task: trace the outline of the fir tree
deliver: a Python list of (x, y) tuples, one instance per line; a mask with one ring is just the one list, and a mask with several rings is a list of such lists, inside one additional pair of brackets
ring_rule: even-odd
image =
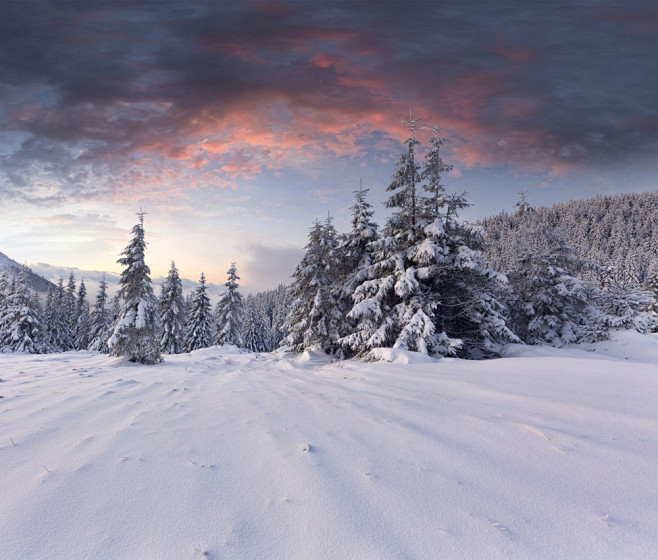
[(213, 344), (212, 336), (211, 309), (210, 301), (207, 295), (205, 276), (202, 271), (199, 283), (189, 307), (187, 331), (184, 348), (186, 352), (209, 347)]
[(78, 290), (76, 314), (76, 325), (75, 348), (78, 350), (85, 350), (89, 347), (90, 339), (91, 319), (90, 317), (89, 304), (86, 298), (86, 287), (83, 279), (82, 279)]
[(327, 353), (333, 352), (339, 349), (339, 330), (342, 317), (332, 290), (341, 265), (338, 252), (337, 235), (330, 216), (323, 224), (316, 220), (315, 225), (311, 228), (305, 254), (293, 273), (294, 281), (290, 290), (292, 301), (286, 320), (282, 328), (289, 334), (281, 341), (297, 352), (312, 346), (319, 346)]
[(583, 264), (576, 254), (574, 247), (553, 230), (546, 230), (543, 237), (547, 242), (547, 248), (528, 248), (518, 259), (516, 270), (509, 274), (511, 288), (518, 299), (514, 309), (516, 331), (525, 343), (532, 344), (548, 344), (556, 346), (583, 341), (601, 340), (607, 337), (607, 328), (603, 317), (599, 310), (591, 303), (593, 291), (591, 284), (580, 279), (579, 274)]
[(245, 348), (253, 352), (265, 352), (269, 350), (268, 345), (268, 340), (267, 327), (263, 318), (257, 308), (255, 299), (250, 294), (245, 301), (245, 309), (243, 329), (243, 339)]
[(76, 287), (75, 276), (73, 272), (70, 273), (65, 293), (64, 312), (70, 333), (70, 346), (64, 350), (73, 350), (77, 348), (75, 344), (77, 333), (77, 318), (78, 306), (76, 294)]
[[(341, 341), (356, 354), (367, 355), (376, 347), (391, 347), (431, 354), (454, 355), (460, 347), (465, 357), (479, 357), (498, 353), (504, 343), (519, 340), (506, 325), (505, 306), (495, 297), (497, 275), (483, 267), (474, 232), (457, 221), (458, 211), (468, 205), (463, 195), (445, 196), (440, 175), (451, 168), (442, 161), (439, 151), (445, 140), (437, 136), (439, 128), (435, 127), (431, 150), (427, 157), (422, 175), (427, 181), (423, 188), (423, 196), (419, 198), (415, 181), (408, 177), (417, 173), (412, 165), (405, 177), (399, 164), (389, 188), (393, 193), (385, 205), (395, 209), (384, 230), (381, 239), (373, 243), (374, 259), (368, 271), (368, 278), (355, 290), (353, 307), (347, 316), (358, 324), (355, 331)], [(410, 124), (411, 138), (408, 142), (407, 159), (411, 159), (415, 128), (413, 119)]]
[(658, 332), (658, 267), (647, 276), (644, 286), (650, 297), (651, 298), (647, 306), (647, 311), (653, 316), (653, 325), (650, 330), (653, 332)]
[(7, 289), (0, 317), (0, 352), (21, 352), (34, 353), (42, 350), (40, 336), (41, 312), (36, 302), (31, 296), (27, 283), (27, 268), (22, 268), (14, 282), (13, 289)]
[(341, 332), (343, 336), (350, 334), (354, 327), (346, 316), (353, 304), (352, 297), (357, 287), (368, 279), (368, 270), (372, 263), (373, 244), (378, 238), (378, 226), (373, 220), (374, 211), (371, 206), (366, 200), (368, 189), (363, 189), (361, 184), (359, 191), (354, 191), (355, 201), (352, 207), (351, 231), (340, 238), (339, 250), (341, 262), (337, 292), (337, 298), (339, 309), (344, 317)]
[(63, 279), (60, 277), (57, 285), (53, 293), (45, 319), (46, 324), (45, 329), (47, 336), (47, 342), (50, 348), (54, 351), (64, 351), (71, 350), (74, 346), (74, 342), (67, 318), (66, 313), (66, 294), (63, 285)]
[(170, 270), (166, 279), (163, 283), (160, 305), (161, 320), (163, 332), (160, 344), (163, 352), (170, 354), (178, 354), (183, 352), (183, 347), (185, 340), (185, 302), (183, 296), (182, 285), (180, 277), (174, 261), (172, 261)]
[(109, 349), (107, 343), (111, 333), (112, 318), (111, 311), (107, 306), (107, 284), (104, 277), (100, 282), (94, 309), (91, 315), (91, 325), (88, 349), (92, 351), (98, 351), (102, 353), (109, 353)]
[(159, 320), (157, 310), (157, 301), (151, 285), (150, 270), (144, 259), (146, 245), (143, 226), (144, 212), (138, 213), (139, 221), (132, 229), (132, 239), (117, 262), (125, 267), (119, 282), (120, 288), (118, 293), (119, 309), (113, 332), (107, 344), (113, 356), (128, 356), (131, 361), (146, 364), (156, 364), (162, 361), (159, 346)]
[(237, 274), (236, 262), (232, 262), (227, 274), (228, 278), (225, 284), (227, 292), (221, 296), (215, 310), (215, 330), (216, 334), (215, 339), (217, 345), (232, 344), (238, 347), (244, 347), (244, 342), (242, 336), (242, 327), (244, 306), (237, 282), (240, 278)]

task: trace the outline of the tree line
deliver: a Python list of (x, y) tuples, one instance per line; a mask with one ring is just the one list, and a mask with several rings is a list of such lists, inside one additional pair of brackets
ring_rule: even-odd
[(77, 289), (72, 274), (65, 289), (62, 281), (49, 292), (43, 312), (27, 288), (24, 277), (0, 278), (0, 349), (34, 352), (91, 349), (146, 363), (159, 363), (162, 353), (182, 353), (218, 344), (230, 344), (256, 352), (269, 351), (283, 345), (294, 351), (315, 347), (340, 358), (376, 356), (378, 348), (396, 348), (429, 354), (477, 359), (499, 355), (505, 344), (517, 342), (557, 345), (606, 339), (610, 329), (631, 328), (643, 332), (658, 329), (658, 266), (651, 265), (642, 275), (642, 284), (624, 281), (606, 262), (598, 262), (570, 240), (554, 221), (540, 219), (523, 194), (507, 225), (500, 216), (488, 222), (495, 232), (487, 237), (484, 226), (460, 221), (458, 213), (469, 205), (465, 194), (447, 194), (441, 180), (453, 167), (442, 160), (442, 149), (447, 141), (434, 126), (428, 152), (422, 160), (417, 156), (417, 119), (411, 119), (404, 151), (396, 163), (385, 204), (392, 212), (381, 229), (374, 220), (374, 212), (367, 200), (368, 189), (355, 190), (350, 232), (338, 234), (331, 217), (313, 222), (302, 259), (295, 269), (291, 285), (244, 298), (239, 291), (236, 262), (230, 265), (225, 292), (213, 311), (208, 297), (203, 272), (195, 292), (184, 298), (177, 268), (173, 262), (158, 299), (154, 294), (145, 260), (144, 213), (140, 213), (129, 243), (118, 261), (123, 267), (117, 297), (108, 305), (105, 281), (100, 286), (94, 309), (90, 312), (83, 280)]

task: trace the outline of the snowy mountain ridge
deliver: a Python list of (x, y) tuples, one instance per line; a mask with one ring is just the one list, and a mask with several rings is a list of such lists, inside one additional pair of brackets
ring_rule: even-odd
[[(32, 289), (40, 293), (44, 293), (55, 286), (51, 281), (39, 274), (34, 272), (32, 269), (28, 267), (28, 286)], [(17, 275), (24, 265), (22, 265), (1, 252), (0, 253), (0, 272), (5, 271), (11, 276)]]

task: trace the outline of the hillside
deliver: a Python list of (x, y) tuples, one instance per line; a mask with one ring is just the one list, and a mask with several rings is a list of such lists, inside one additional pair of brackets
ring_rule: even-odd
[[(29, 267), (28, 270), (28, 286), (32, 289), (40, 293), (46, 293), (51, 288), (56, 288), (53, 283), (39, 275), (34, 273)], [(10, 276), (14, 276), (20, 272), (22, 265), (0, 252), (0, 271), (6, 271)]]
[(92, 558), (229, 559), (262, 558), (310, 559), (540, 559), (617, 560), (649, 559), (658, 549), (658, 491), (655, 483), (658, 453), (658, 337), (621, 331), (609, 342), (562, 349), (511, 345), (502, 359), (477, 362), (454, 359), (434, 360), (411, 353), (386, 350), (393, 363), (328, 362), (326, 355), (244, 354), (229, 348), (212, 348), (175, 356), (156, 366), (139, 366), (94, 353), (76, 352), (48, 355), (0, 355), (2, 430), (0, 441), (0, 559)]
[[(658, 191), (642, 193), (635, 193), (571, 200), (548, 207), (536, 207), (532, 213), (530, 230), (540, 234), (545, 226), (561, 229), (568, 241), (579, 246), (584, 257), (595, 262), (614, 268), (617, 276), (636, 286), (641, 285), (651, 271), (658, 268)], [(513, 268), (515, 256), (514, 250), (523, 239), (519, 239), (519, 235), (526, 236), (528, 229), (520, 230), (521, 220), (518, 214), (502, 213), (482, 220), (487, 233), (485, 258), (488, 265), (498, 271), (507, 272)]]

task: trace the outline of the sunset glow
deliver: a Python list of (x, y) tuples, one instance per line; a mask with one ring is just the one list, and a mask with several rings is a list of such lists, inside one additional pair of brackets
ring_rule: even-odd
[(383, 2), (24, 2), (5, 0), (0, 4), (2, 36), (0, 178), (0, 250), (16, 260), (113, 271), (140, 206), (145, 209), (149, 264), (155, 277), (165, 274), (173, 258), (186, 278), (197, 278), (203, 269), (210, 282), (223, 283), (230, 260), (237, 260), (245, 288), (261, 289), (285, 282), (301, 252), (311, 221), (331, 211), (339, 231), (348, 228), (347, 209), (361, 178), (368, 189), (379, 221), (383, 223), (385, 189), (407, 133), (402, 125), (411, 105), (425, 127), (419, 137), (424, 143), (435, 123), (451, 141), (445, 154), (456, 170), (444, 181), (448, 191), (469, 191), (469, 219), (513, 208), (519, 190), (527, 190), (532, 204), (548, 204), (569, 198), (656, 189), (658, 124), (656, 39), (658, 12), (656, 2)]

